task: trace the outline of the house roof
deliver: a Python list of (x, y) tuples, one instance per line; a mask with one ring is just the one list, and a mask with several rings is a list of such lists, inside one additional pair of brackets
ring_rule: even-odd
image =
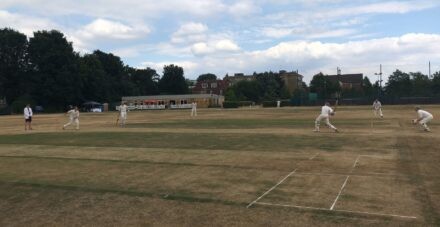
[(332, 81), (338, 81), (344, 83), (352, 83), (350, 84), (362, 83), (363, 78), (363, 74), (361, 73), (359, 74), (350, 74), (332, 75), (328, 75), (327, 77)]
[(218, 95), (212, 94), (182, 94), (180, 95), (167, 95), (147, 96), (128, 96), (122, 97), (122, 99), (123, 101), (128, 100), (138, 99), (139, 100), (158, 100), (177, 99), (181, 99), (200, 98), (218, 98), (223, 97)]

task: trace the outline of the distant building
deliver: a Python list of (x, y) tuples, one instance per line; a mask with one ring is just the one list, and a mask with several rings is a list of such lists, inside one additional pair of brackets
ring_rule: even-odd
[(299, 74), (300, 73), (294, 71), (292, 72), (287, 72), (283, 70), (279, 72), (279, 74), (283, 81), (285, 86), (291, 96), (296, 89), (301, 89), (303, 80), (303, 76)]
[(195, 94), (207, 94), (224, 95), (226, 90), (229, 86), (228, 82), (224, 80), (203, 80), (197, 82), (192, 90), (194, 95)]
[[(294, 94), (293, 93), (296, 89), (300, 89), (302, 87), (303, 77), (302, 75), (297, 72), (293, 71), (292, 72), (288, 72), (284, 70), (279, 71), (279, 75), (283, 81), (285, 86), (290, 94)], [(235, 84), (240, 81), (252, 81), (256, 79), (256, 75), (245, 75), (242, 73), (237, 73), (233, 75), (235, 76), (226, 76), (223, 81), (227, 81), (227, 85), (229, 86), (233, 86)]]
[(230, 76), (226, 75), (223, 80), (227, 82), (227, 86), (232, 86), (241, 81), (252, 81), (256, 79), (255, 75), (245, 75), (242, 73), (237, 73), (233, 75), (235, 76)]
[(359, 74), (347, 74), (329, 75), (327, 76), (330, 81), (334, 82), (339, 83), (339, 84), (343, 90), (352, 89), (358, 90), (362, 89), (363, 78), (363, 74), (361, 73)]
[(168, 95), (146, 96), (132, 96), (122, 97), (122, 101), (126, 102), (129, 109), (145, 110), (156, 109), (180, 109), (191, 108), (191, 103), (195, 101), (197, 103), (197, 107), (202, 108), (206, 108), (212, 106), (222, 106), (224, 100), (224, 96), (217, 95), (213, 94), (184, 94), (180, 95)]

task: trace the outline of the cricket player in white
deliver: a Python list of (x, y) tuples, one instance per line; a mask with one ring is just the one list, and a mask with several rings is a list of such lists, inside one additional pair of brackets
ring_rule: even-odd
[(120, 115), (119, 116), (119, 122), (121, 127), (124, 127), (126, 122), (127, 116), (128, 107), (127, 106), (125, 103), (126, 102), (122, 102), (119, 108)]
[(322, 110), (320, 115), (316, 118), (315, 123), (315, 128), (314, 132), (319, 132), (320, 130), (320, 122), (323, 120), (325, 120), (326, 125), (330, 128), (334, 130), (334, 132), (338, 132), (338, 129), (330, 123), (329, 119), (331, 115), (334, 115), (334, 111), (333, 110), (330, 106), (329, 102), (326, 102), (324, 106), (322, 106)]
[(74, 128), (77, 130), (79, 130), (79, 112), (78, 107), (75, 106), (75, 107), (68, 111), (66, 114), (69, 114), (69, 122), (67, 124), (63, 125), (63, 131), (67, 127), (74, 123), (75, 123), (76, 127)]
[(421, 109), (420, 107), (416, 107), (415, 110), (417, 113), (418, 114), (418, 118), (413, 120), (414, 125), (415, 124), (419, 123), (420, 125), (424, 127), (424, 131), (429, 132), (431, 131), (427, 125), (428, 121), (429, 122), (433, 119), (433, 115), (430, 113), (426, 111)]
[(30, 130), (32, 130), (32, 124), (31, 126), (33, 113), (31, 106), (30, 108), (30, 104), (27, 104), (26, 107), (25, 106), (23, 113), (24, 111), (25, 127), (25, 131)]
[(197, 116), (197, 102), (193, 101), (192, 104), (191, 117)]
[(377, 99), (376, 99), (373, 104), (373, 107), (375, 116), (381, 116), (379, 117), (383, 118), (383, 114), (381, 108), (382, 107), (381, 102)]

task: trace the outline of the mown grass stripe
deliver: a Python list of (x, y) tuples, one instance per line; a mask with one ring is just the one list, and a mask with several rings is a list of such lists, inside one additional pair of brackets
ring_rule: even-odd
[(159, 162), (144, 160), (126, 160), (104, 159), (78, 158), (55, 157), (47, 156), (18, 156), (4, 155), (0, 155), (0, 158), (23, 159), (29, 159), (52, 160), (75, 161), (88, 161), (99, 162), (122, 163), (142, 164), (161, 165), (185, 166), (206, 167), (215, 167), (222, 168), (237, 169), (260, 170), (269, 170), (276, 171), (276, 169), (261, 167), (239, 166), (228, 165), (214, 164), (199, 164), (184, 162), (174, 163), (176, 162)]
[(23, 181), (1, 181), (0, 179), (0, 184), (8, 184), (14, 186), (26, 186), (36, 188), (46, 189), (53, 190), (60, 190), (73, 191), (93, 193), (104, 194), (109, 193), (137, 197), (141, 197), (158, 198), (166, 200), (170, 200), (187, 202), (206, 203), (214, 203), (219, 204), (241, 206), (245, 205), (245, 203), (217, 199), (198, 197), (194, 197), (189, 195), (169, 194), (160, 194), (156, 193), (146, 192), (127, 190), (122, 190), (103, 188), (95, 188), (79, 186), (71, 185), (65, 185), (51, 184), (39, 182)]

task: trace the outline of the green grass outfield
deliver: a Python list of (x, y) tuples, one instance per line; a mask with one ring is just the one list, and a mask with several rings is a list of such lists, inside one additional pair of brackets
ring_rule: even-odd
[[(62, 130), (61, 126), (67, 119), (61, 114), (35, 115), (33, 132), (23, 132), (22, 116), (0, 116), (0, 226), (73, 225), (235, 226), (440, 226), (440, 155), (438, 148), (440, 127), (436, 119), (431, 123), (432, 133), (424, 133), (410, 122), (416, 116), (411, 106), (384, 107), (385, 119), (374, 118), (370, 107), (340, 107), (331, 122), (340, 129), (341, 133), (333, 133), (321, 123), (321, 133), (313, 133), (314, 120), (319, 112), (319, 107), (221, 110), (217, 109), (200, 109), (198, 118), (190, 118), (188, 110), (128, 112), (128, 125), (124, 128), (115, 127), (115, 113), (92, 114), (82, 113), (81, 118), (81, 130)], [(440, 105), (424, 107), (436, 116), (440, 116)]]

